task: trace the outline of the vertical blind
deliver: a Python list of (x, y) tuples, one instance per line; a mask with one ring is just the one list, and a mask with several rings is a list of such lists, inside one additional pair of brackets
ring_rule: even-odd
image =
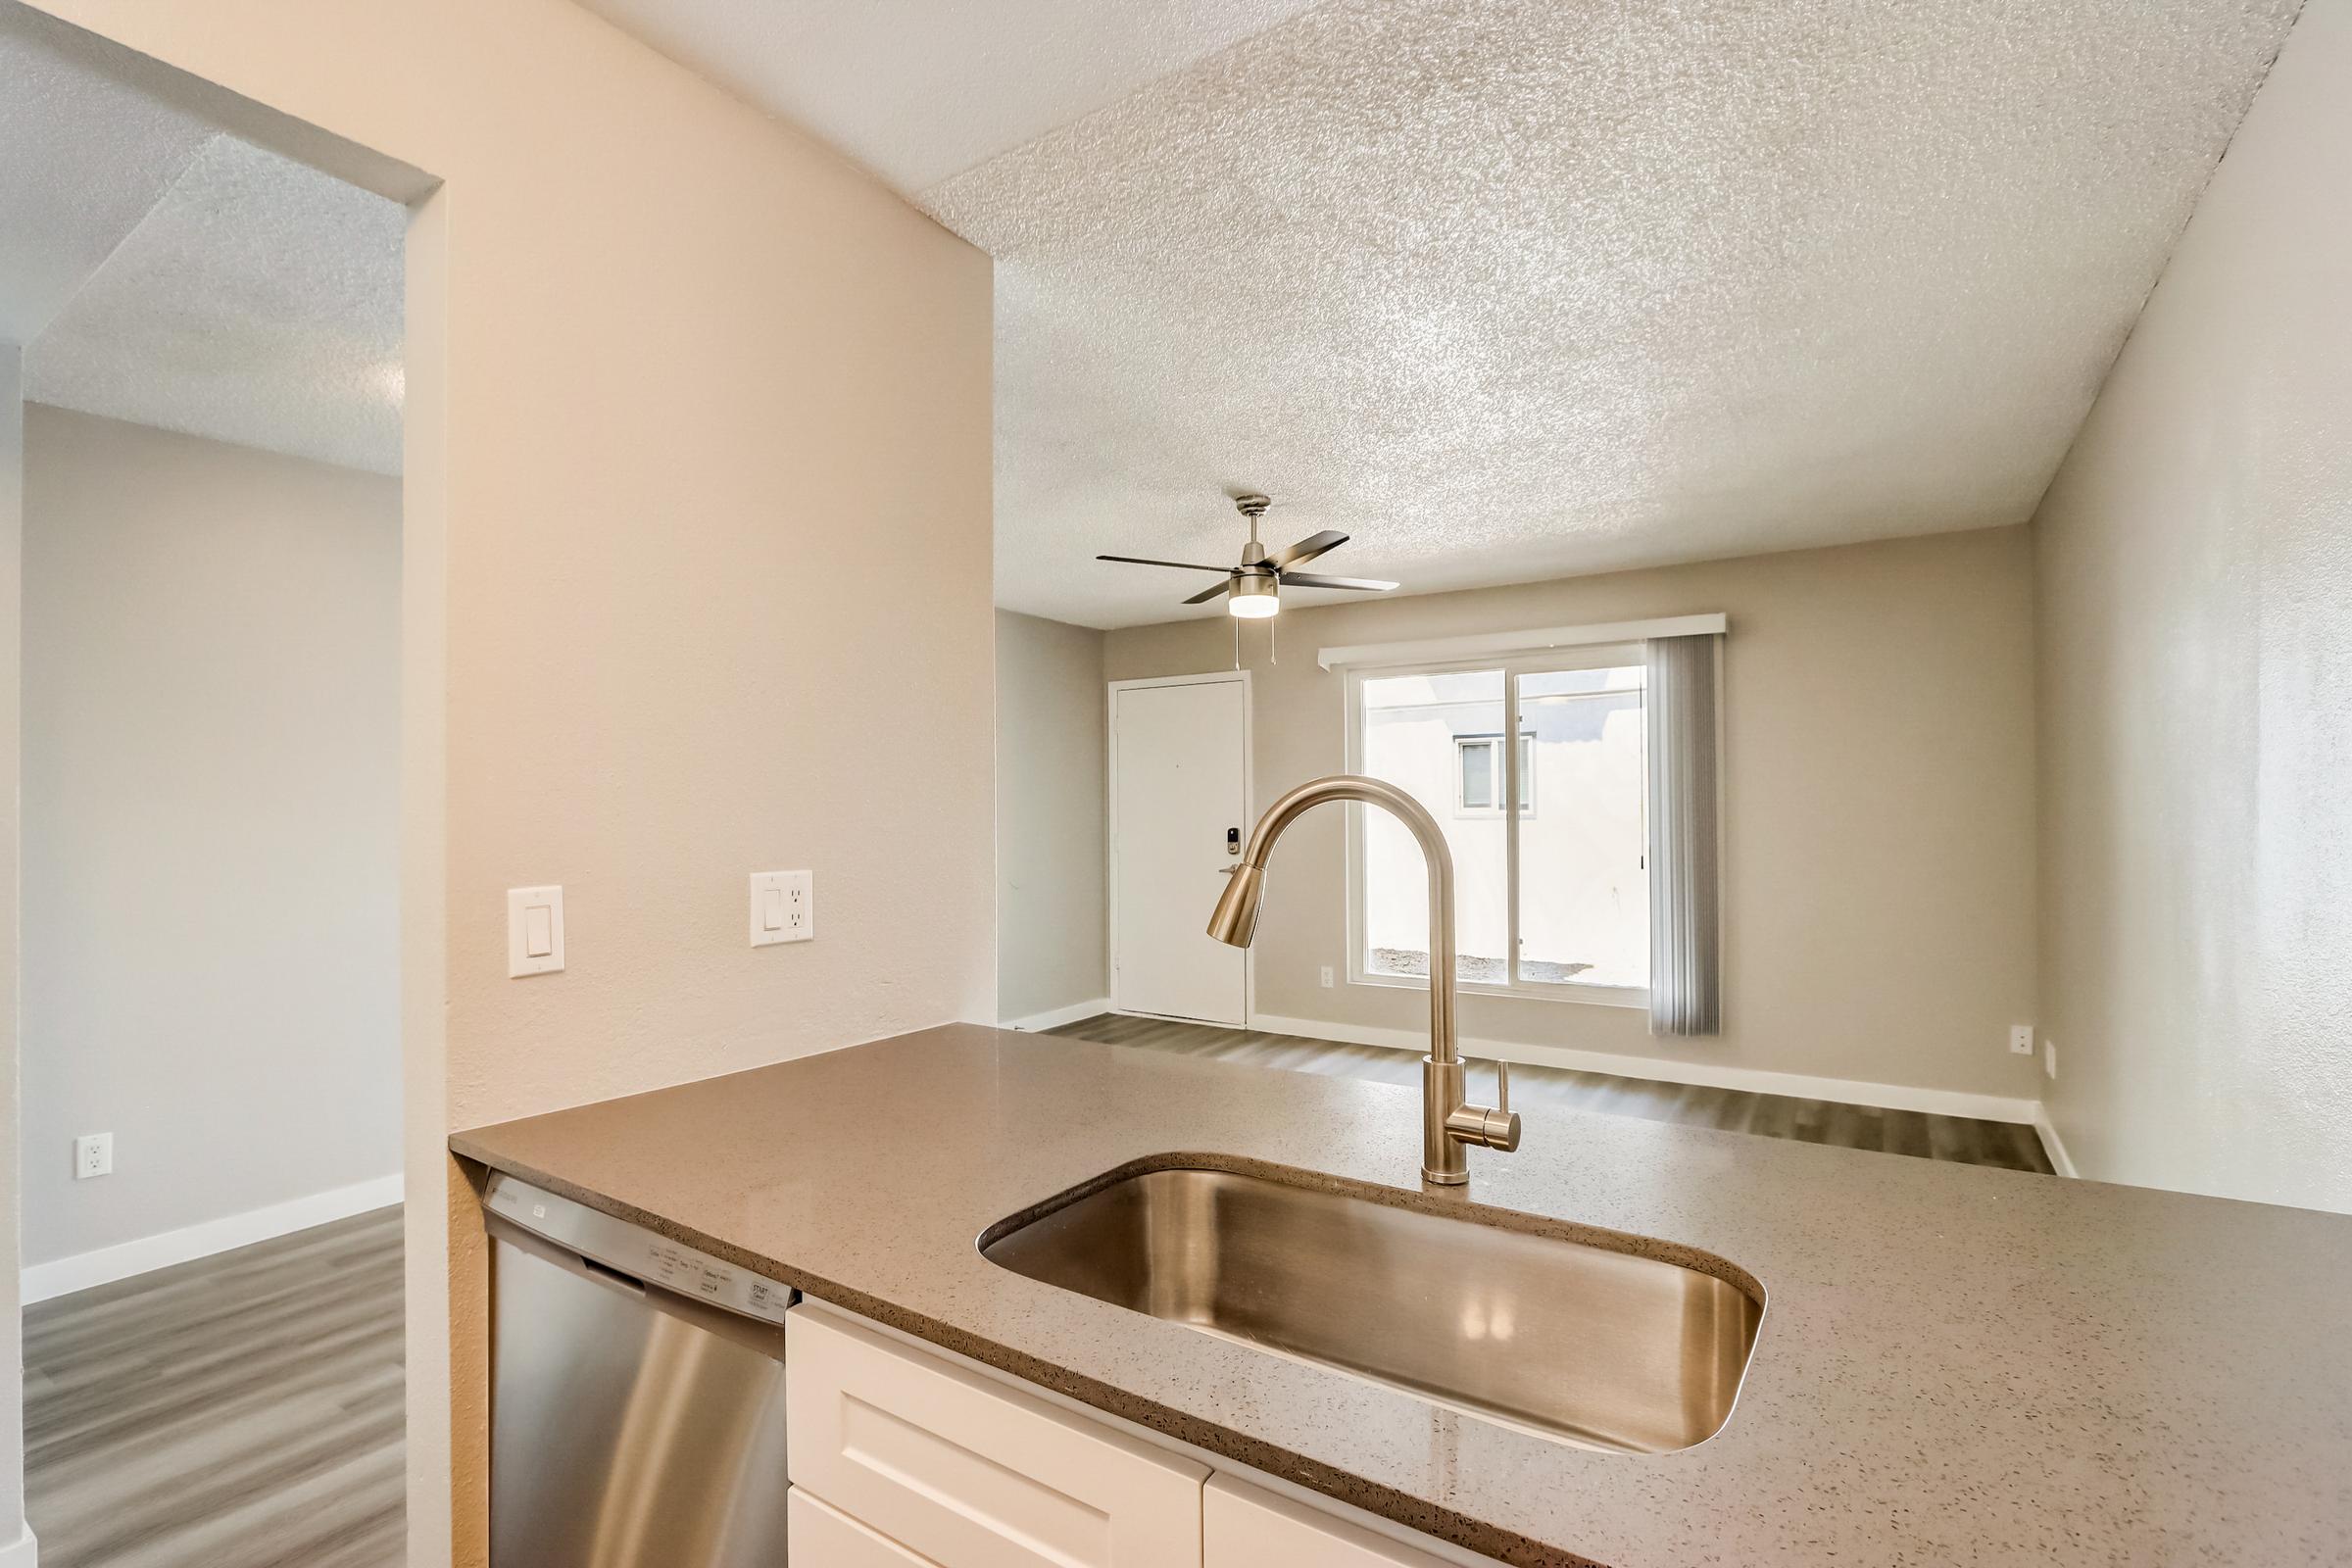
[(1717, 692), (1721, 634), (1652, 637), (1645, 645), (1649, 743), (1648, 797), (1651, 847), (1649, 1012), (1652, 1034), (1690, 1036), (1718, 1034), (1721, 1026), (1720, 836)]

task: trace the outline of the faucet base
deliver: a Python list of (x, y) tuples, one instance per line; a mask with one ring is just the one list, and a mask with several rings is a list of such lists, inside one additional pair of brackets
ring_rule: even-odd
[(1434, 1054), (1424, 1056), (1424, 1113), (1422, 1177), (1428, 1183), (1449, 1187), (1466, 1184), (1469, 1176), (1465, 1147), (1453, 1136), (1447, 1121), (1466, 1101), (1466, 1070), (1459, 1058), (1441, 1061)]
[(1442, 1060), (1434, 1054), (1424, 1057), (1424, 1157), (1422, 1171), (1424, 1182), (1442, 1186), (1458, 1186), (1468, 1182), (1467, 1147), (1474, 1146), (1508, 1152), (1518, 1149), (1521, 1134), (1519, 1117), (1508, 1109), (1508, 1068), (1497, 1062), (1498, 1105), (1492, 1108), (1467, 1102), (1466, 1066), (1457, 1056)]

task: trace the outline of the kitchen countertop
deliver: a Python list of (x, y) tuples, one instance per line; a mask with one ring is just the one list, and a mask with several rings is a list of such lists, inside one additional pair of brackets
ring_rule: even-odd
[(1450, 1411), (1345, 1374), (1260, 1352), (1022, 1278), (980, 1257), (974, 1239), (996, 1221), (1132, 1159), (1184, 1151), (1310, 1170), (1418, 1192), (1418, 1091), (955, 1024), (730, 1076), (455, 1135), (453, 1151), (1152, 1429), (1509, 1562), (1584, 1564), (2342, 1564), (2352, 1557), (2352, 1217), (2047, 1177), (1529, 1105), (1519, 1153), (1472, 1152), (1468, 1200), (1717, 1252), (1765, 1285), (1769, 1304), (1735, 1414), (1715, 1439), (1675, 1454), (1592, 1452)]

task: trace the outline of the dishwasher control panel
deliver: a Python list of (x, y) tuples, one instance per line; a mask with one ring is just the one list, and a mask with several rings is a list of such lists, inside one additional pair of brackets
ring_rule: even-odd
[(484, 1200), (490, 1213), (514, 1226), (641, 1282), (736, 1313), (781, 1323), (794, 1298), (792, 1288), (722, 1261), (704, 1252), (500, 1173), (492, 1176)]

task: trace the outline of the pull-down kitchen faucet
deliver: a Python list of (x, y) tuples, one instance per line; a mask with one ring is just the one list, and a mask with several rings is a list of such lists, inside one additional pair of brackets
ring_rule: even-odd
[(1207, 925), (1209, 936), (1239, 949), (1250, 946), (1262, 899), (1265, 862), (1276, 840), (1298, 815), (1326, 801), (1350, 801), (1384, 808), (1410, 829), (1424, 856), (1429, 887), (1430, 1051), (1424, 1059), (1423, 1178), (1434, 1185), (1462, 1185), (1469, 1179), (1465, 1149), (1470, 1143), (1510, 1152), (1520, 1145), (1520, 1118), (1508, 1109), (1507, 1065), (1497, 1060), (1497, 1106), (1491, 1108), (1466, 1103), (1466, 1068), (1459, 1055), (1455, 1020), (1456, 978), (1451, 858), (1442, 831), (1426, 809), (1408, 794), (1378, 779), (1335, 774), (1298, 786), (1276, 801), (1256, 824)]

